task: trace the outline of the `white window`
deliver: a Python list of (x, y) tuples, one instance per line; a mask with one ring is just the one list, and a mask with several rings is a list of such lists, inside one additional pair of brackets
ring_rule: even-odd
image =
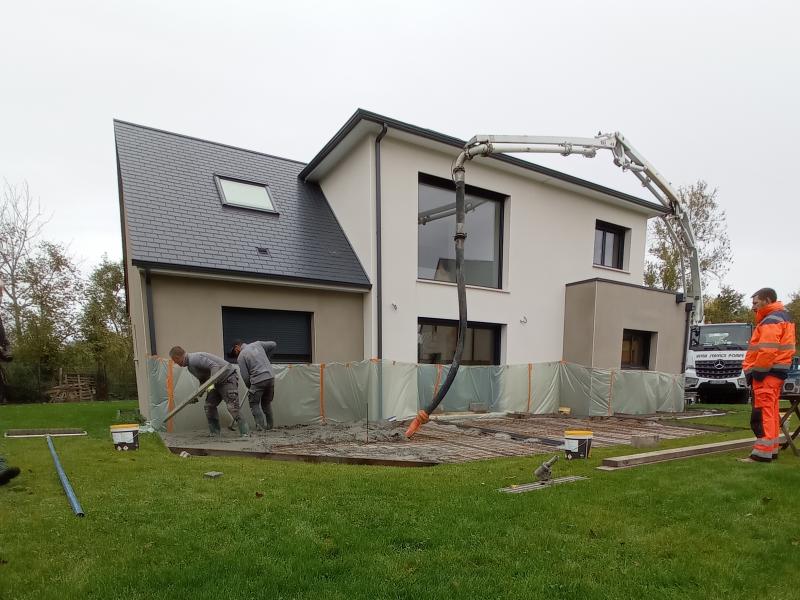
[(253, 183), (220, 176), (215, 176), (216, 181), (222, 203), (228, 205), (271, 212), (277, 212), (270, 193), (269, 187), (265, 184)]

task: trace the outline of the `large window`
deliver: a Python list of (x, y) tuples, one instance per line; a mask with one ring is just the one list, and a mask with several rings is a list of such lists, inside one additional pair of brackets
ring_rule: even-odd
[(623, 332), (623, 339), (621, 361), (621, 369), (649, 370), (651, 338), (651, 332), (624, 329)]
[[(425, 364), (448, 364), (452, 363), (457, 337), (457, 321), (420, 318), (418, 322), (418, 363)], [(469, 322), (467, 328), (462, 361), (462, 365), (498, 365), (500, 360), (500, 337), (501, 325)]]
[[(455, 186), (451, 181), (420, 174), (418, 188), (418, 278), (456, 283), (455, 254), (453, 238), (455, 231)], [(465, 280), (467, 284), (501, 289), (502, 255), (502, 221), (504, 196), (490, 191), (467, 186), (465, 197), (465, 227), (467, 235), (464, 266)]]
[(223, 204), (264, 211), (269, 212), (276, 212), (275, 206), (268, 186), (265, 184), (254, 183), (220, 176), (215, 176), (215, 180), (217, 185), (221, 200)]
[(237, 339), (247, 343), (255, 341), (275, 341), (277, 345), (272, 362), (281, 363), (312, 363), (311, 319), (312, 313), (307, 312), (228, 307), (222, 307), (223, 345), (226, 354)]
[(612, 224), (597, 220), (596, 222), (594, 246), (594, 264), (623, 270), (625, 245), (626, 229)]

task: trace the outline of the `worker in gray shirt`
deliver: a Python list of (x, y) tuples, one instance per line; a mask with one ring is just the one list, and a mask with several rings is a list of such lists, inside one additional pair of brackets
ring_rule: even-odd
[(245, 384), (249, 389), (248, 401), (258, 430), (267, 430), (272, 429), (274, 424), (272, 408), (272, 403), (274, 395), (274, 373), (270, 359), (278, 344), (272, 341), (256, 341), (247, 343), (237, 340), (231, 349), (230, 355), (237, 359), (240, 374)]
[(234, 367), (224, 359), (210, 353), (200, 352), (187, 353), (181, 346), (175, 346), (170, 351), (169, 356), (176, 364), (187, 368), (189, 372), (199, 380), (201, 384), (206, 381), (215, 373), (221, 369), (225, 369), (229, 374), (212, 386), (206, 395), (205, 404), (205, 411), (211, 436), (220, 436), (220, 423), (217, 405), (224, 399), (230, 414), (234, 420), (231, 429), (238, 425), (239, 433), (244, 436), (248, 434), (247, 423), (240, 417), (238, 397), (238, 379)]

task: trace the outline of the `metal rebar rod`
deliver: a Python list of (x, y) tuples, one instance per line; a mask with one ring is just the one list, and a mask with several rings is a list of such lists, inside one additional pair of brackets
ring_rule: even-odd
[(63, 469), (53, 443), (51, 436), (48, 435), (46, 439), (57, 472), (63, 488), (71, 507), (76, 516), (82, 517), (85, 516), (84, 512), (78, 500), (66, 474)]

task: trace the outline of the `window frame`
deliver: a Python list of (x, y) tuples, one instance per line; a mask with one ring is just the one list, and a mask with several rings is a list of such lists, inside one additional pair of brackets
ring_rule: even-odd
[[(596, 218), (594, 230), (596, 236), (593, 240), (593, 265), (598, 267), (623, 270), (625, 265), (626, 240), (629, 229), (621, 226), (617, 225)], [(608, 232), (617, 235), (620, 240), (618, 255), (618, 262), (614, 260), (612, 265), (604, 264), (603, 260), (605, 256), (605, 237)], [(598, 231), (603, 232), (600, 251), (600, 262), (595, 262), (596, 257), (594, 254), (594, 242)]]
[[(467, 328), (475, 329), (492, 330), (496, 333), (492, 349), (492, 365), (478, 365), (481, 366), (500, 366), (501, 362), (501, 342), (503, 325), (498, 323), (494, 323), (474, 321), (467, 321)], [(458, 327), (458, 320), (437, 318), (417, 317), (417, 326), (424, 325), (443, 326)], [(453, 363), (435, 363), (421, 362), (421, 358), (419, 354), (419, 344), (417, 344), (417, 364), (439, 364), (448, 365)]]
[[(229, 175), (222, 173), (214, 173), (214, 180), (220, 199), (222, 205), (245, 210), (251, 210), (271, 214), (280, 215), (273, 195), (268, 184), (266, 183), (243, 179), (239, 177)], [(263, 188), (266, 192), (268, 198), (272, 206), (272, 209), (243, 205), (232, 202), (227, 199), (221, 180), (233, 181), (232, 182)]]
[[(488, 286), (467, 282), (467, 286), (479, 287), (483, 289), (503, 290), (504, 280), (503, 274), (504, 270), (505, 224), (505, 203), (509, 196), (501, 193), (471, 185), (465, 185), (465, 193), (474, 196), (499, 204), (497, 223), (498, 233), (497, 247), (498, 253), (497, 261), (498, 269), (497, 286)], [(419, 212), (419, 190), (421, 184), (448, 190), (455, 193), (456, 189), (455, 184), (452, 180), (421, 172), (418, 172), (417, 193), (417, 208)], [(417, 280), (426, 281), (455, 285), (455, 283), (419, 276), (419, 225), (417, 225), (417, 268)]]
[[(623, 370), (646, 371), (651, 370), (651, 355), (653, 338), (654, 332), (630, 329), (623, 328), (620, 369)], [(631, 363), (622, 363), (622, 354), (625, 342), (626, 334), (633, 334), (646, 336), (644, 345), (643, 346), (643, 366)]]
[[(313, 364), (314, 352), (314, 311), (294, 310), (226, 305), (220, 305), (220, 321), (223, 338), (223, 346), (225, 346), (226, 337), (235, 338), (237, 336), (226, 336), (225, 329), (226, 319), (225, 315), (226, 311), (233, 311), (241, 313), (284, 313), (291, 312), (304, 317), (308, 323), (308, 334), (305, 341), (309, 354), (294, 354), (277, 351), (269, 361), (274, 364)], [(231, 359), (227, 354), (230, 348), (223, 348), (223, 355), (230, 363), (235, 363), (237, 359)], [(245, 339), (249, 336), (238, 336), (246, 343), (254, 341)], [(280, 346), (275, 350), (280, 350)]]

